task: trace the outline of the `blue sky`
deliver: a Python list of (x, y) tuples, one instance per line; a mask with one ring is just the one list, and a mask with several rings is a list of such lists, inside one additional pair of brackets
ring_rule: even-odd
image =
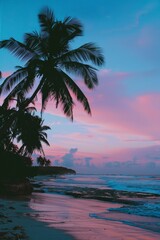
[[(84, 113), (79, 105), (75, 109), (75, 115), (73, 124), (60, 113), (62, 112), (54, 110), (50, 103), (44, 116), (46, 124), (52, 125), (52, 130), (48, 134), (49, 140), (51, 144), (50, 148), (45, 148), (46, 153), (53, 159), (53, 164), (67, 164), (63, 160), (68, 153), (67, 158), (71, 157), (72, 167), (79, 171), (95, 171), (95, 169), (101, 172), (118, 172), (127, 172), (131, 171), (129, 165), (123, 163), (131, 163), (134, 171), (139, 171), (143, 173), (154, 173), (160, 169), (157, 159), (159, 155), (160, 131), (159, 127), (160, 115), (160, 64), (160, 49), (159, 45), (160, 41), (160, 0), (96, 0), (92, 2), (83, 0), (79, 1), (67, 0), (45, 0), (33, 1), (29, 0), (26, 2), (19, 0), (0, 0), (0, 36), (1, 40), (13, 37), (21, 42), (23, 39), (23, 34), (27, 32), (31, 32), (39, 29), (37, 15), (44, 6), (47, 6), (54, 10), (57, 19), (63, 19), (67, 16), (76, 17), (81, 21), (84, 27), (84, 36), (79, 38), (73, 43), (73, 48), (87, 42), (94, 42), (102, 48), (105, 58), (105, 65), (98, 71), (99, 81), (99, 86), (93, 92), (83, 89), (90, 101), (92, 109), (92, 117), (89, 117)], [(4, 49), (0, 53), (1, 62), (0, 67), (4, 77), (13, 71), (15, 66), (24, 65)], [(155, 166), (151, 170), (150, 165)], [(117, 161), (119, 165), (115, 164)]]

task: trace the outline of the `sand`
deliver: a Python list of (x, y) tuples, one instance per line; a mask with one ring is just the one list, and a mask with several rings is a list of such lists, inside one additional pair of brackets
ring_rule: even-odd
[[(120, 204), (109, 203), (96, 200), (76, 199), (71, 197), (53, 194), (33, 193), (30, 198), (21, 200), (9, 199), (0, 199), (0, 213), (8, 217), (13, 222), (0, 223), (0, 232), (4, 231), (5, 227), (9, 233), (12, 228), (12, 232), (20, 230), (13, 230), (13, 227), (17, 226), (22, 227), (21, 232), (24, 234), (25, 238), (18, 238), (16, 239), (45, 240), (70, 240), (74, 239), (79, 240), (146, 240), (160, 240), (160, 234), (158, 233), (137, 227), (127, 225), (122, 222), (98, 219), (93, 217), (94, 213), (103, 214), (109, 207), (120, 207)], [(123, 220), (126, 217), (122, 215)]]
[(2, 198), (4, 199), (0, 199), (0, 239), (3, 240), (23, 240), (21, 239), (31, 240), (74, 240), (74, 238), (68, 234), (61, 230), (49, 227), (45, 222), (37, 221), (29, 216), (32, 215), (33, 211), (28, 207), (29, 199), (25, 199), (25, 200), (22, 198), (18, 200), (12, 199), (8, 199)]

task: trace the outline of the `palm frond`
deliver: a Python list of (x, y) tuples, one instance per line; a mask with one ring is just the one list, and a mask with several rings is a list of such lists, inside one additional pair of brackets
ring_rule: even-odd
[(68, 18), (65, 19), (64, 22), (60, 21), (56, 21), (53, 28), (48, 37), (48, 52), (53, 54), (52, 55), (55, 57), (60, 56), (65, 53), (69, 51), (69, 44), (71, 40), (78, 36), (82, 35), (83, 32), (81, 23), (76, 19), (68, 17)]
[(47, 80), (44, 84), (41, 90), (42, 98), (42, 111), (45, 109), (47, 102), (51, 99), (55, 101), (57, 107), (61, 104), (64, 114), (68, 117), (72, 119), (73, 119), (73, 100), (64, 81), (63, 80), (61, 73), (57, 69), (53, 69), (52, 72), (48, 73), (50, 75), (46, 76)]
[(98, 47), (93, 43), (88, 43), (86, 44), (85, 44), (76, 49), (70, 51), (66, 53), (60, 57), (59, 61), (83, 61), (90, 61), (94, 64), (98, 66), (102, 66), (104, 63), (104, 57), (100, 48)]
[(41, 127), (42, 131), (50, 130), (51, 128), (48, 126), (45, 125)]
[(38, 32), (34, 31), (33, 33), (26, 33), (24, 36), (24, 42), (26, 46), (30, 49), (31, 49), (37, 53), (38, 55), (40, 50), (41, 45), (41, 41), (42, 41), (40, 34)]
[(48, 48), (48, 52), (50, 56), (51, 54), (54, 58), (58, 56), (59, 56), (68, 51), (69, 47), (68, 46), (68, 33), (65, 25), (61, 22), (56, 22), (47, 40)]
[(6, 106), (7, 107), (12, 100), (12, 99), (16, 97), (17, 94), (18, 96), (18, 94), (21, 90), (21, 94), (23, 94), (23, 90), (24, 82), (26, 79), (24, 79), (24, 80), (17, 84), (12, 90), (11, 92), (10, 90), (10, 92), (4, 100), (3, 102), (3, 106)]
[(0, 95), (3, 92), (7, 92), (11, 90), (12, 87), (14, 87), (14, 85), (20, 82), (26, 78), (28, 74), (27, 70), (25, 69), (27, 68), (21, 68), (19, 69), (5, 79), (3, 83), (1, 84), (0, 89)]
[(55, 23), (55, 17), (53, 11), (52, 11), (47, 7), (45, 7), (45, 9), (44, 7), (38, 15), (38, 17), (40, 25), (42, 32), (43, 33), (50, 33)]
[(63, 23), (65, 26), (68, 33), (68, 39), (70, 40), (74, 38), (76, 36), (82, 36), (83, 34), (83, 27), (81, 23), (78, 19), (69, 17), (68, 17), (64, 19)]
[(41, 136), (40, 139), (40, 140), (46, 144), (46, 145), (50, 146), (49, 142), (47, 141), (45, 137)]
[(27, 95), (29, 91), (33, 88), (35, 80), (34, 72), (31, 72), (29, 69), (27, 72), (28, 76), (23, 79), (12, 89), (4, 100), (3, 106), (8, 106), (9, 102), (11, 102), (14, 97), (18, 96), (18, 95), (22, 97), (26, 97), (26, 93)]
[(31, 114), (33, 112), (37, 111), (35, 107), (27, 107), (25, 110), (26, 112)]
[(61, 103), (63, 110), (64, 114), (68, 117), (73, 121), (73, 107), (74, 103), (72, 98), (67, 88), (68, 87), (64, 88), (62, 92), (61, 93), (60, 103)]
[(32, 90), (33, 87), (35, 82), (35, 73), (32, 71), (28, 71), (28, 75), (24, 81), (23, 83), (23, 87), (22, 85), (21, 87), (17, 85), (16, 87), (19, 88), (20, 92), (23, 96), (27, 96), (25, 95), (28, 94), (30, 90)]
[(76, 97), (78, 101), (82, 103), (83, 106), (85, 111), (90, 114), (91, 114), (91, 111), (89, 103), (86, 97), (79, 87), (78, 86), (66, 73), (62, 72), (63, 78), (68, 87), (70, 88)]
[(83, 78), (86, 85), (89, 89), (93, 89), (97, 84), (98, 86), (98, 80), (97, 75), (95, 70), (97, 70), (89, 65), (78, 62), (73, 62), (67, 61), (69, 62), (63, 62), (62, 65), (65, 69), (65, 70), (69, 72), (74, 73), (82, 77)]
[(43, 137), (47, 138), (47, 133), (43, 132), (42, 131), (41, 136), (45, 136)]
[(20, 59), (23, 60), (28, 60), (36, 56), (35, 52), (30, 49), (24, 44), (18, 41), (13, 38), (8, 39), (10, 40), (6, 40), (0, 41), (0, 48), (5, 48), (9, 50), (9, 51)]

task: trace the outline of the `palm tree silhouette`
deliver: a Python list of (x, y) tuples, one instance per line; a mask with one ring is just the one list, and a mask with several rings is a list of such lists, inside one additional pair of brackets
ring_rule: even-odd
[(44, 157), (40, 156), (38, 157), (37, 158), (37, 163), (39, 166), (44, 167), (44, 166), (47, 167), (51, 165), (51, 161), (48, 159), (47, 159), (43, 156)]
[(18, 143), (20, 140), (22, 143), (22, 145), (20, 149), (19, 148), (19, 153), (21, 153), (26, 156), (31, 156), (34, 151), (36, 150), (44, 154), (42, 143), (49, 145), (49, 143), (47, 140), (47, 135), (45, 131), (50, 129), (51, 128), (43, 124), (43, 120), (37, 116), (34, 116), (28, 113), (25, 113), (23, 117), (25, 117), (19, 121), (18, 120), (17, 126), (18, 124), (17, 128), (19, 132), (17, 135), (17, 139)]
[(15, 138), (17, 142), (21, 142), (22, 146), (20, 148), (17, 152), (22, 155), (29, 156), (31, 156), (34, 151), (36, 150), (44, 154), (43, 150), (42, 143), (49, 145), (49, 143), (47, 140), (47, 135), (45, 131), (49, 130), (51, 128), (50, 127), (43, 125), (43, 119), (35, 115), (35, 110), (37, 110), (33, 107), (27, 107), (27, 105), (24, 109), (24, 105), (23, 102), (27, 100), (23, 98), (18, 96), (16, 107), (17, 108), (12, 108), (8, 109), (4, 107), (0, 107), (0, 118), (1, 122), (0, 131), (0, 137), (1, 135), (0, 144), (1, 148), (5, 150), (11, 150), (13, 143), (13, 142)]
[(29, 92), (33, 91), (30, 97), (24, 104), (25, 107), (31, 102), (35, 100), (35, 97), (39, 94), (41, 95), (42, 103), (41, 111), (45, 109), (46, 105), (49, 100), (54, 100), (56, 107), (61, 106), (65, 115), (73, 120), (73, 110), (74, 102), (71, 93), (75, 96), (78, 101), (82, 103), (84, 110), (91, 115), (91, 111), (89, 103), (86, 97), (79, 87), (73, 79), (72, 75), (78, 75), (83, 78), (85, 84), (89, 89), (93, 89), (98, 84), (98, 80), (96, 72), (97, 69), (91, 66), (90, 64), (97, 66), (102, 66), (104, 62), (104, 58), (100, 48), (93, 43), (87, 43), (75, 49), (71, 49), (70, 43), (77, 37), (83, 35), (83, 28), (81, 23), (76, 19), (68, 17), (61, 21), (56, 20), (52, 11), (46, 7), (39, 13), (38, 17), (40, 26), (40, 32), (33, 31), (35, 32), (25, 34), (23, 43), (11, 38), (7, 40), (0, 41), (0, 48), (6, 48), (19, 58), (25, 61), (24, 67), (19, 67), (15, 72), (5, 79), (0, 88), (0, 93), (7, 92), (8, 94), (3, 104), (8, 104), (12, 98), (17, 96), (20, 93), (25, 96)]

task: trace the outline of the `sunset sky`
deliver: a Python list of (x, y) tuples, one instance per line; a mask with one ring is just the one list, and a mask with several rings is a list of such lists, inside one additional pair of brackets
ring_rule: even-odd
[[(102, 48), (105, 58), (105, 65), (98, 71), (99, 82), (99, 86), (92, 91), (86, 89), (79, 78), (75, 79), (88, 98), (92, 109), (92, 116), (88, 116), (83, 110), (77, 102), (74, 111), (74, 121), (72, 122), (63, 115), (60, 110), (56, 110), (52, 104), (49, 104), (44, 115), (45, 124), (53, 128), (47, 133), (51, 147), (44, 146), (45, 153), (52, 160), (54, 165), (62, 165), (76, 169), (78, 172), (125, 173), (141, 173), (146, 174), (155, 173), (159, 173), (160, 169), (160, 45), (160, 0), (96, 0), (92, 1), (80, 0), (40, 0), (36, 1), (30, 0), (26, 1), (18, 0), (0, 0), (0, 41), (12, 37), (23, 42), (23, 34), (27, 32), (31, 32), (39, 29), (37, 16), (40, 10), (45, 6), (50, 7), (54, 12), (58, 20), (60, 20), (67, 16), (78, 18), (84, 26), (84, 36), (77, 38), (77, 41), (73, 42), (73, 48), (88, 42), (94, 42)], [(7, 51), (2, 49), (0, 52), (0, 68), (4, 77), (13, 72), (16, 65), (24, 65), (20, 62)], [(40, 106), (37, 102), (37, 108)]]

